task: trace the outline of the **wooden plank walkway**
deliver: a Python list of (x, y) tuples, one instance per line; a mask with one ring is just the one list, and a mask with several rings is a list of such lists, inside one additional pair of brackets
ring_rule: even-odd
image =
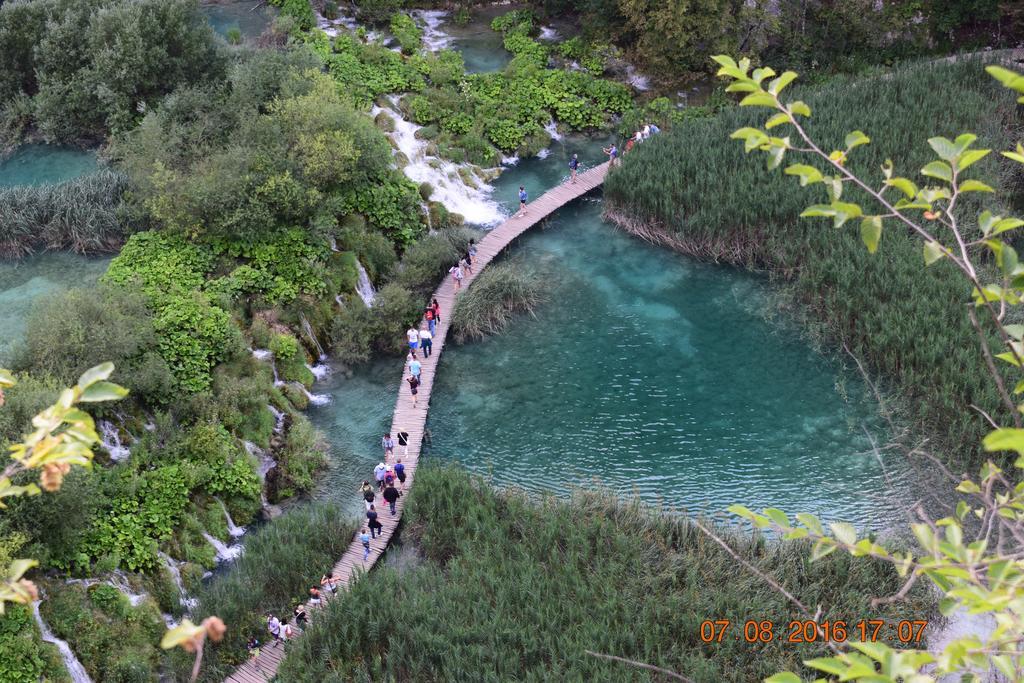
[[(407, 456), (403, 447), (396, 445), (395, 458), (401, 458), (407, 473), (405, 492), (409, 491), (413, 484), (420, 454), (434, 376), (444, 345), (456, 296), (453, 279), (447, 275), (434, 294), (441, 306), (441, 321), (436, 325), (431, 358), (421, 360), (421, 382), (417, 405), (413, 406), (404, 365), (390, 433), (394, 435), (403, 430), (409, 434)], [(607, 162), (577, 175), (577, 183), (564, 183), (550, 190), (528, 206), (524, 217), (513, 216), (484, 236), (479, 243), (472, 274), (466, 273), (461, 288), (466, 288), (497, 255), (517, 237), (561, 207), (601, 185), (609, 168)], [(385, 502), (377, 496), (381, 503), (377, 507), (383, 530), (371, 543), (371, 555), (363, 561), (364, 550), (357, 536), (334, 567), (332, 575), (340, 579), (339, 592), (369, 570), (386, 549), (400, 521), (406, 496), (398, 499), (395, 515), (391, 515)], [(273, 678), (284, 655), (282, 643), (269, 643), (260, 649), (259, 655), (240, 666), (225, 680), (229, 683), (265, 683)], [(315, 619), (316, 608), (306, 605), (311, 619)], [(324, 600), (330, 599), (330, 593), (324, 590)]]

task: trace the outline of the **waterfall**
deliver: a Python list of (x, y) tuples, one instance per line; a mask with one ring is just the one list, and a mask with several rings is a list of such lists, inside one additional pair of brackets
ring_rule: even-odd
[[(371, 307), (376, 296), (376, 292), (365, 268), (361, 263), (357, 261), (357, 265), (359, 276), (358, 283), (356, 289), (357, 293), (363, 301), (367, 308)], [(427, 212), (429, 222), (429, 211), (428, 214)]]
[(312, 405), (323, 405), (331, 402), (331, 397), (326, 394), (313, 394), (300, 383), (295, 383), (296, 386), (301, 389), (301, 390)]
[(231, 562), (243, 553), (244, 548), (240, 545), (229, 546), (206, 532), (202, 532), (202, 536), (215, 548), (218, 563)]
[(344, 300), (341, 294), (337, 295), (336, 294), (335, 300), (339, 307), (344, 308)]
[[(186, 613), (190, 612), (197, 606), (198, 602), (195, 598), (189, 597), (187, 591), (184, 586), (178, 564), (169, 556), (162, 552), (158, 552), (158, 556), (163, 560), (175, 583), (178, 589), (180, 602)], [(167, 621), (166, 615), (164, 620)]]
[(273, 353), (269, 350), (263, 349), (255, 349), (251, 352), (257, 360), (264, 361), (269, 359), (272, 368), (274, 381), (274, 386), (283, 386), (284, 382), (279, 378), (277, 369), (276, 368), (276, 363), (273, 357)]
[(339, 250), (337, 246), (337, 241), (334, 235), (329, 237), (329, 246), (332, 252), (338, 252)]
[(229, 535), (233, 538), (237, 538), (245, 534), (246, 532), (245, 528), (237, 526), (234, 522), (225, 504), (220, 498), (215, 498), (222, 508), (227, 524)]
[(315, 365), (306, 364), (307, 369), (313, 374), (316, 381), (320, 381), (330, 374), (331, 370), (330, 366), (325, 363), (319, 363)]
[(558, 33), (554, 28), (541, 26), (539, 35), (537, 39), (542, 40), (553, 41), (558, 39)]
[(627, 79), (631, 86), (638, 91), (645, 91), (650, 89), (650, 85), (649, 78), (639, 73), (632, 64), (627, 65), (626, 72)]
[(552, 140), (559, 142), (563, 140), (563, 136), (558, 132), (556, 123), (552, 118), (544, 127), (545, 131), (548, 133)]
[[(259, 465), (257, 470), (261, 483), (261, 504), (263, 508), (269, 507), (269, 502), (266, 497), (265, 485), (267, 473), (277, 465), (276, 461), (265, 451), (251, 442), (243, 441), (243, 445), (249, 453), (259, 461)], [(272, 406), (267, 406), (278, 416), (278, 425), (275, 431), (279, 431), (284, 415), (275, 410)]]
[(272, 404), (266, 404), (269, 410), (275, 418), (275, 426), (273, 430), (274, 434), (279, 434), (282, 432), (285, 418), (286, 417), (284, 413), (278, 410)]
[(107, 582), (122, 592), (128, 599), (130, 604), (134, 607), (138, 605), (149, 596), (147, 592), (134, 593), (127, 576), (122, 570), (119, 569), (114, 571)]
[(449, 47), (452, 41), (452, 37), (439, 29), (448, 13), (440, 10), (412, 10), (409, 14), (422, 30), (422, 40), (427, 49), (433, 52)]
[[(406, 176), (418, 184), (429, 181), (434, 190), (432, 198), (445, 206), (449, 211), (461, 214), (470, 225), (493, 226), (503, 221), (504, 217), (497, 202), (490, 198), (493, 188), (478, 173), (479, 169), (469, 164), (460, 165), (426, 153), (429, 141), (417, 139), (415, 135), (420, 127), (402, 118), (394, 109), (374, 106), (370, 115), (375, 117), (382, 112), (394, 120), (395, 131), (388, 134), (400, 152), (410, 160), (403, 170)], [(471, 185), (460, 175), (460, 170), (469, 177)], [(390, 97), (393, 106), (397, 101), (397, 97)]]
[(318, 358), (322, 360), (326, 358), (326, 355), (315, 334), (310, 324), (304, 315), (300, 315), (300, 320), (304, 331), (316, 348), (318, 352)]
[(55, 645), (59, 650), (64, 664), (73, 683), (93, 683), (91, 678), (66, 641), (56, 638), (42, 618), (39, 609), (39, 601), (34, 601), (32, 605), (34, 618), (40, 630), (42, 640)]
[(99, 420), (98, 425), (101, 438), (100, 441), (101, 445), (109, 454), (112, 460), (116, 462), (122, 461), (128, 458), (130, 454), (130, 449), (126, 446), (122, 445), (119, 430), (113, 423), (107, 420)]
[(550, 154), (550, 150), (548, 148), (544, 148), (539, 151), (536, 155), (538, 159), (543, 159), (547, 158)]

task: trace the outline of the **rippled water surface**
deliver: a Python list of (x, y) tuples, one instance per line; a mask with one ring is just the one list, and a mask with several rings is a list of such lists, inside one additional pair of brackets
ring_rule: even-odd
[(10, 187), (20, 185), (36, 185), (62, 182), (96, 170), (97, 162), (95, 155), (91, 152), (63, 146), (36, 144), (26, 144), (16, 149), (12, 155), (0, 161), (0, 187)]
[[(882, 464), (872, 451), (867, 433), (884, 440), (875, 406), (859, 376), (811, 349), (792, 327), (765, 320), (764, 312), (775, 310), (771, 290), (760, 277), (723, 267), (698, 263), (629, 237), (601, 220), (599, 194), (570, 205), (516, 243), (508, 256), (547, 273), (548, 302), (534, 316), (521, 316), (507, 333), (479, 343), (446, 346), (430, 406), (431, 457), (456, 461), (502, 486), (518, 486), (537, 493), (596, 483), (652, 504), (691, 511), (719, 512), (733, 503), (815, 512), (828, 519), (845, 519), (881, 529), (900, 519), (900, 505), (910, 493), (910, 475), (898, 457)], [(334, 403), (311, 410), (315, 421), (330, 436), (335, 462), (328, 488), (347, 498), (379, 458), (379, 434), (389, 426), (401, 363), (390, 359), (360, 370), (350, 379), (335, 375), (316, 390), (333, 394)], [(578, 149), (584, 162), (600, 161), (599, 145), (554, 142), (549, 158), (521, 163), (496, 182), (495, 196), (511, 205), (516, 187), (524, 183), (534, 197), (561, 177), (568, 154)]]
[(219, 2), (203, 3), (202, 11), (215, 31), (223, 36), (233, 27), (239, 28), (244, 38), (256, 38), (268, 27), (273, 19), (274, 14), (267, 3), (256, 0), (226, 0)]

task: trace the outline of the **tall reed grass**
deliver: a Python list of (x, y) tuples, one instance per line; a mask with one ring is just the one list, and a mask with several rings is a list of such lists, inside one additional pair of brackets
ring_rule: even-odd
[(56, 249), (70, 249), (80, 253), (115, 252), (128, 236), (128, 226), (119, 218), (118, 209), (122, 195), (128, 186), (127, 175), (112, 171), (102, 171), (58, 184), (34, 186), (18, 186), (0, 190), (0, 258), (16, 259), (26, 256), (37, 250)]
[[(968, 288), (962, 277), (945, 262), (924, 268), (919, 239), (890, 222), (876, 255), (867, 254), (854, 227), (836, 231), (823, 221), (798, 218), (804, 207), (825, 200), (821, 187), (801, 188), (794, 178), (765, 170), (763, 155), (744, 155), (742, 145), (728, 137), (736, 128), (763, 122), (764, 110), (732, 108), (711, 119), (692, 121), (637, 147), (604, 183), (609, 217), (631, 231), (702, 259), (722, 261), (768, 271), (777, 280), (787, 282), (806, 311), (813, 331), (824, 339), (843, 342), (877, 374), (896, 385), (911, 423), (945, 448), (947, 460), (957, 468), (978, 462), (977, 444), (988, 426), (971, 404), (998, 416), (1002, 409), (966, 313)], [(856, 149), (850, 164), (855, 171), (878, 180), (884, 159), (893, 158), (899, 172), (911, 177), (933, 156), (927, 137), (972, 132), (979, 136), (979, 146), (1007, 149), (1022, 127), (1021, 109), (983, 71), (977, 60), (951, 64), (919, 65), (898, 70), (890, 76), (837, 81), (819, 89), (798, 93), (814, 110), (807, 124), (809, 133), (829, 149), (842, 146), (845, 133), (858, 128), (873, 138), (870, 145)], [(982, 178), (1019, 201), (1023, 187), (994, 153), (975, 167)], [(972, 194), (966, 216), (997, 200)]]
[[(679, 671), (698, 682), (756, 681), (784, 668), (800, 669), (800, 660), (825, 653), (825, 648), (783, 642), (795, 609), (760, 579), (746, 572), (713, 541), (686, 521), (616, 500), (611, 494), (580, 494), (549, 497), (540, 502), (515, 493), (502, 493), (458, 468), (427, 465), (420, 469), (404, 515), (403, 543), (415, 545), (423, 560), (418, 566), (399, 568), (386, 564), (354, 583), (349, 592), (329, 604), (302, 638), (292, 644), (278, 677), (289, 682), (341, 680), (378, 681), (652, 681), (650, 673), (587, 656), (586, 650), (631, 658)], [(746, 559), (770, 574), (809, 605), (822, 605), (822, 619), (923, 618), (920, 604), (871, 609), (868, 600), (900, 586), (896, 573), (882, 564), (834, 555), (811, 565), (806, 545), (772, 543), (756, 537), (726, 533), (731, 545)], [(741, 638), (745, 620), (774, 620), (776, 640), (752, 646)], [(699, 637), (702, 620), (732, 619), (734, 629), (722, 643), (703, 643)]]
[(452, 315), (452, 330), (455, 340), (460, 343), (470, 340), (478, 340), (501, 332), (510, 324), (517, 314), (533, 312), (544, 300), (543, 275), (517, 261), (501, 263), (489, 266), (475, 279), (472, 285), (458, 299)]
[[(246, 659), (246, 640), (254, 635), (262, 642), (268, 641), (264, 614), (269, 611), (288, 621), (295, 605), (308, 599), (308, 589), (318, 584), (322, 575), (329, 572), (352, 540), (359, 520), (342, 512), (339, 505), (316, 503), (291, 511), (255, 531), (246, 541), (244, 554), (220, 576), (215, 577), (198, 592), (199, 605), (193, 614), (200, 619), (209, 615), (219, 615), (229, 627), (223, 643), (208, 647), (204, 656), (203, 681), (220, 681), (230, 674), (235, 666)], [(186, 658), (179, 662), (183, 672), (190, 669), (191, 662)]]

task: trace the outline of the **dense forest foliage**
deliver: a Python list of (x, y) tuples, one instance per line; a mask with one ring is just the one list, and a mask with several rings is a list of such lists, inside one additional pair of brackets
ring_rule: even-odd
[[(609, 215), (626, 227), (697, 256), (766, 270), (781, 281), (794, 283), (792, 289), (813, 328), (830, 340), (842, 343), (900, 391), (905, 415), (935, 442), (940, 442), (948, 461), (958, 468), (976, 463), (980, 441), (988, 426), (982, 415), (963, 409), (970, 404), (997, 416), (1003, 411), (963, 305), (969, 286), (944, 263), (922, 272), (920, 246), (907, 231), (893, 230), (885, 235), (885, 248), (873, 255), (865, 251), (858, 235), (848, 231), (835, 232), (798, 216), (814, 200), (788, 177), (765, 175), (760, 160), (746, 156), (728, 135), (758, 117), (747, 108), (733, 108), (712, 119), (689, 122), (627, 156), (622, 167), (608, 178), (605, 187)], [(901, 159), (906, 173), (916, 173), (931, 152), (916, 131), (931, 130), (948, 135), (972, 130), (987, 147), (1010, 147), (1022, 124), (1020, 111), (998, 86), (977, 76), (981, 68), (975, 60), (956, 63), (920, 66), (865, 80), (842, 80), (802, 94), (815, 113), (807, 128), (829, 144), (838, 144), (851, 126), (870, 132), (872, 141), (853, 163), (857, 170), (870, 173), (888, 158)], [(994, 155), (977, 168), (1004, 197), (1020, 199), (1021, 179)], [(975, 207), (984, 202), (973, 195), (965, 198)]]

